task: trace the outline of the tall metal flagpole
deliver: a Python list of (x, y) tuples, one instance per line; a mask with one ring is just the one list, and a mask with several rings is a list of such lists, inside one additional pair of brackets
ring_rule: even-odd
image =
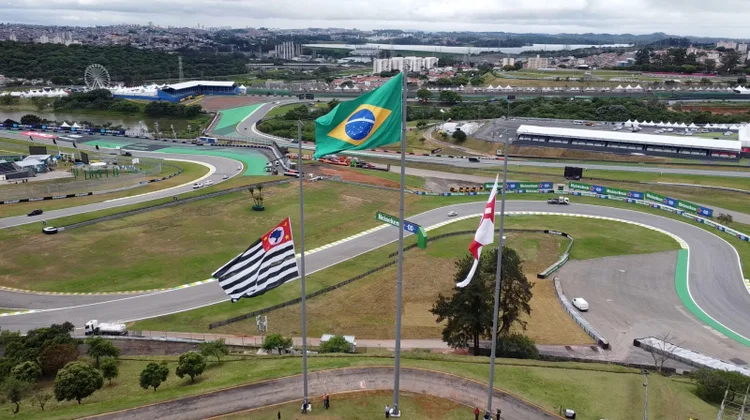
[(399, 229), (398, 250), (397, 287), (396, 316), (395, 349), (394, 382), (394, 391), (392, 412), (394, 417), (400, 417), (400, 412), (398, 408), (400, 363), (401, 333), (402, 290), (404, 239), (404, 227), (405, 172), (406, 136), (407, 90), (407, 76), (402, 71), (402, 115), (401, 138), (400, 186)]
[(503, 180), (501, 188), (501, 194), (500, 227), (498, 242), (498, 250), (496, 280), (495, 285), (494, 300), (493, 324), (491, 350), (491, 357), (488, 392), (488, 399), (487, 410), (485, 414), (485, 419), (490, 419), (491, 415), (494, 385), (495, 359), (496, 355), (497, 337), (501, 283), (502, 279), (501, 272), (504, 241), (504, 225), (505, 203), (505, 194), (507, 182), (508, 149), (509, 147), (507, 136), (504, 143), (504, 159)]
[(305, 409), (309, 403), (308, 392), (307, 359), (306, 315), (305, 267), (305, 247), (304, 243), (305, 238), (304, 223), (304, 203), (303, 186), (304, 178), (302, 170), (302, 122), (298, 120), (298, 160), (299, 188), (299, 193), (300, 201), (299, 205), (300, 211), (300, 225), (301, 239), (300, 243), (301, 255), (300, 259), (301, 265), (300, 277), (301, 289), (301, 309), (302, 327), (301, 331), (302, 337), (303, 369), (303, 379), (304, 397), (303, 402)]

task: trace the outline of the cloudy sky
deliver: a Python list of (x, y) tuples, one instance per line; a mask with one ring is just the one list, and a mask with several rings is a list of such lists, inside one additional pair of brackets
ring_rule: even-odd
[(552, 33), (643, 33), (664, 32), (671, 34), (743, 38), (750, 37), (750, 11), (746, 0), (724, 0), (709, 2), (700, 0), (393, 0), (179, 0), (0, 0), (0, 22), (72, 25), (81, 26), (132, 23), (183, 26), (195, 26), (199, 23), (208, 26), (304, 28), (309, 27), (340, 27), (366, 29), (387, 28), (429, 30), (461, 30)]

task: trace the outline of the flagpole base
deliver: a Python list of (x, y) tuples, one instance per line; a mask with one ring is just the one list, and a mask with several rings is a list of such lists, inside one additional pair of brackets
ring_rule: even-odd
[(252, 210), (257, 211), (264, 211), (265, 209), (266, 208), (262, 205), (253, 205), (252, 208)]
[(394, 411), (394, 409), (391, 409), (390, 412), (389, 416), (392, 418), (399, 418), (401, 417), (401, 413), (400, 410)]

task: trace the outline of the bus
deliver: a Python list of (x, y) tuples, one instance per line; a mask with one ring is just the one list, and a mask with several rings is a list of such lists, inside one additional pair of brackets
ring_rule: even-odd
[(217, 138), (204, 136), (202, 136), (198, 138), (198, 143), (204, 143), (213, 144), (217, 143)]

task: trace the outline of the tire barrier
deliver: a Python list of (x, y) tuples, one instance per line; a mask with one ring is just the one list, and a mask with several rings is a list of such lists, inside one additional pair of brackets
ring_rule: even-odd
[(180, 175), (184, 169), (178, 166), (164, 163), (161, 164), (165, 166), (171, 166), (178, 169), (177, 172), (164, 177), (152, 179), (140, 183), (126, 188), (121, 188), (113, 190), (78, 193), (66, 194), (33, 198), (0, 201), (0, 205), (7, 204), (13, 204), (31, 202), (45, 201), (88, 196), (95, 195), (99, 195), (119, 191), (149, 184), (150, 183), (159, 182)]
[[(268, 313), (274, 310), (297, 304), (301, 302), (301, 298), (296, 298), (275, 305), (259, 309), (255, 311), (225, 320), (209, 324), (209, 329), (212, 329), (255, 317), (256, 316)], [(306, 295), (306, 299), (321, 295), (337, 289), (385, 269), (396, 264), (396, 261), (389, 261), (389, 262), (356, 276)], [(476, 232), (472, 230), (470, 231), (465, 231), (451, 232), (428, 238), (428, 243), (437, 240), (448, 237), (471, 234)], [(543, 233), (554, 234), (568, 236), (560, 232), (545, 230), (513, 229), (506, 229), (505, 232), (520, 232)], [(415, 248), (419, 245), (415, 243), (404, 247), (404, 252)], [(389, 259), (395, 258), (399, 252), (394, 252), (388, 255)], [(495, 233), (499, 233), (499, 229), (495, 229)], [(572, 238), (568, 249), (572, 246)]]
[(451, 187), (449, 192), (453, 193), (460, 192), (458, 193), (473, 192), (484, 192), (485, 190), (484, 186), (462, 186), (458, 187)]
[(610, 349), (610, 345), (604, 336), (600, 333), (583, 318), (573, 306), (563, 292), (559, 277), (554, 277), (554, 287), (558, 297), (564, 309), (581, 328), (591, 337), (596, 341), (599, 346), (606, 350)]

